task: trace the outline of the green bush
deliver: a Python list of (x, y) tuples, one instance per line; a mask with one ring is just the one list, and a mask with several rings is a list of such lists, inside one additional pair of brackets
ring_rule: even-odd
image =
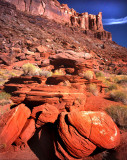
[(94, 75), (94, 73), (93, 72), (88, 70), (89, 71), (87, 71), (83, 73), (83, 77), (88, 80), (89, 80), (93, 79)]
[(44, 70), (42, 70), (38, 67), (30, 63), (27, 63), (22, 66), (24, 74), (24, 75), (37, 76), (35, 75), (42, 76), (48, 77), (52, 75), (52, 73), (48, 71)]
[(106, 108), (106, 112), (111, 116), (113, 120), (118, 126), (123, 128), (127, 128), (127, 107), (125, 106), (112, 106), (108, 108)]
[(97, 96), (98, 94), (98, 92), (97, 85), (93, 83), (94, 84), (90, 84), (89, 86), (89, 90), (93, 95)]
[(110, 94), (110, 98), (111, 98), (115, 101), (120, 101), (125, 104), (127, 104), (127, 91), (121, 90), (113, 90)]

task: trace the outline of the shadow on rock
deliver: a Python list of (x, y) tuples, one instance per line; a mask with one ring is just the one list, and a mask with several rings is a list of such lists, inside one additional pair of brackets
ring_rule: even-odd
[(59, 160), (55, 155), (53, 141), (53, 136), (54, 128), (53, 124), (47, 123), (49, 124), (45, 124), (41, 129), (37, 129), (34, 135), (28, 142), (28, 144), (31, 149), (36, 155), (39, 159), (40, 160)]

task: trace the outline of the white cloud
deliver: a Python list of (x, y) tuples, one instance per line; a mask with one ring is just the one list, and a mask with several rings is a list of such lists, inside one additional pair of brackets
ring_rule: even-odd
[(127, 15), (126, 17), (117, 19), (103, 19), (103, 25), (112, 25), (119, 24), (123, 24), (127, 23)]

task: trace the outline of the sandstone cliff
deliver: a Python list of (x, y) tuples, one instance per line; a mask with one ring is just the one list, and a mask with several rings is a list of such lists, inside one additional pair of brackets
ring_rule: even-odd
[(56, 21), (60, 23), (63, 23), (70, 26), (74, 26), (79, 27), (85, 30), (89, 30), (96, 31), (95, 37), (101, 39), (107, 39), (112, 40), (112, 38), (111, 33), (104, 31), (102, 21), (102, 13), (100, 12), (96, 15), (88, 14), (88, 12), (83, 13), (81, 14), (77, 13), (74, 9), (70, 9), (67, 4), (61, 4), (56, 0), (17, 0), (5, 0), (15, 5), (18, 10), (25, 12), (29, 14), (36, 15), (45, 16), (50, 19), (54, 19)]

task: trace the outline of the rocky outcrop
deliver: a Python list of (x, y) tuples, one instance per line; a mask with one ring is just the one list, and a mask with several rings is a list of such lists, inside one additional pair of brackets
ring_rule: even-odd
[(120, 142), (120, 135), (119, 131), (117, 127), (112, 120), (106, 113), (102, 112), (95, 112), (87, 111), (89, 112), (83, 111), (81, 112), (80, 112), (60, 113), (58, 124), (57, 130), (58, 129), (57, 133), (57, 137), (55, 143), (55, 147), (56, 155), (62, 160), (66, 158), (67, 159), (80, 159), (93, 153), (93, 152), (96, 148), (97, 147), (108, 149), (114, 148), (118, 146)]
[[(38, 106), (43, 104), (46, 103), (53, 105), (60, 111), (58, 112), (65, 111), (70, 111), (75, 109), (82, 110), (84, 109), (84, 107), (86, 100), (85, 89), (85, 85), (82, 85), (82, 87), (80, 87), (80, 83), (79, 82), (79, 87), (74, 87), (70, 85), (69, 86), (65, 83), (66, 79), (60, 80), (58, 84), (54, 83), (51, 84), (47, 81), (50, 84), (45, 84), (45, 78), (43, 77), (36, 76), (34, 77), (16, 77), (11, 79), (5, 86), (4, 90), (11, 93), (12, 95), (12, 97), (11, 98), (14, 103), (18, 104), (23, 102), (28, 106), (33, 108), (34, 106)], [(36, 80), (33, 83), (32, 79)], [(61, 82), (63, 82), (63, 84), (59, 84)], [(19, 84), (16, 84), (20, 82), (20, 86)]]
[(97, 39), (103, 40), (107, 39), (108, 40), (112, 40), (112, 34), (111, 33), (106, 31), (101, 31), (103, 32), (96, 32), (94, 35), (94, 37), (99, 38)]
[[(67, 24), (71, 26), (79, 27), (85, 30), (99, 31), (100, 33), (100, 37), (102, 34), (103, 38), (104, 39), (108, 39), (108, 36), (106, 37), (105, 38), (102, 32), (104, 31), (102, 21), (102, 13), (100, 12), (96, 15), (89, 14), (86, 12), (81, 14), (77, 13), (74, 9), (70, 9), (67, 4), (61, 4), (56, 0), (55, 1), (53, 0), (48, 1), (46, 0), (25, 0), (5, 0), (15, 5), (18, 10), (29, 13), (29, 14), (36, 15), (45, 16), (50, 19), (53, 19), (58, 22)], [(109, 39), (110, 41), (111, 39), (111, 35)], [(97, 37), (98, 39), (98, 36)]]
[(75, 52), (70, 50), (66, 50), (64, 51), (60, 51), (55, 55), (53, 55), (49, 57), (50, 61), (50, 64), (55, 66), (53, 67), (56, 69), (57, 69), (61, 67), (62, 65), (65, 68), (73, 68), (74, 70), (73, 74), (78, 74), (78, 73), (86, 71), (88, 69), (98, 68), (98, 66), (97, 62), (90, 57), (87, 60), (85, 53), (83, 52)]

